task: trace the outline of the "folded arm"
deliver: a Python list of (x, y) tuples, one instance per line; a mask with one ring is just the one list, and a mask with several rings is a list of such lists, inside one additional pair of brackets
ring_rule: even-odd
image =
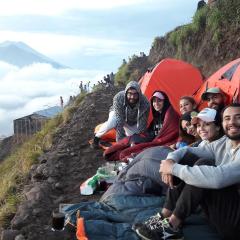
[(190, 166), (175, 163), (172, 168), (172, 173), (173, 175), (178, 177), (188, 184), (191, 185), (198, 187), (205, 188), (218, 189), (226, 187), (235, 184), (240, 183), (240, 163), (238, 162), (233, 162), (235, 163), (224, 164), (226, 165), (212, 166), (207, 166), (205, 165), (189, 167)]

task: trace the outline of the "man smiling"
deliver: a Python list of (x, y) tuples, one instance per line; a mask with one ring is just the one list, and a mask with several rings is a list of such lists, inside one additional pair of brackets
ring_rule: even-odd
[[(161, 176), (163, 181), (170, 186), (166, 200), (163, 208), (161, 214), (159, 213), (144, 223), (134, 225), (133, 228), (142, 239), (183, 239), (181, 228), (183, 221), (200, 205), (205, 212), (209, 221), (224, 239), (238, 239), (240, 235), (240, 197), (239, 193), (240, 171), (240, 104), (232, 104), (223, 109), (222, 120), (222, 125), (224, 130), (225, 136), (218, 140), (201, 147), (187, 147), (180, 149), (168, 154), (167, 159), (162, 161), (160, 167)], [(199, 159), (193, 167), (191, 162), (187, 165), (183, 165), (179, 164), (186, 153), (194, 153)], [(173, 180), (172, 176), (178, 177), (182, 182), (176, 186), (173, 186)]]
[(116, 128), (116, 141), (120, 140), (126, 136), (130, 136), (136, 133), (144, 132), (147, 126), (147, 122), (149, 114), (150, 109), (150, 105), (148, 100), (142, 93), (139, 84), (135, 81), (130, 81), (127, 85), (124, 91), (121, 91), (114, 96), (113, 100), (113, 104), (110, 109), (109, 116), (108, 120), (104, 123), (95, 135), (93, 144), (97, 146), (101, 136), (105, 134), (109, 129)]
[(201, 97), (203, 101), (207, 101), (208, 107), (217, 110), (219, 112), (224, 108), (226, 100), (226, 96), (220, 88), (216, 87), (212, 88), (210, 88), (205, 91), (202, 95)]
[(223, 126), (225, 133), (225, 134), (228, 138), (232, 140), (233, 149), (239, 147), (240, 137), (240, 116), (239, 109), (235, 107), (228, 107), (225, 111), (223, 117)]

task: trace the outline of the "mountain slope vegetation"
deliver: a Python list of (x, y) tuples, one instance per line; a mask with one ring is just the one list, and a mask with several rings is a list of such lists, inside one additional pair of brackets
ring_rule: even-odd
[(228, 62), (237, 58), (240, 56), (240, 38), (239, 34), (240, 28), (240, 0), (218, 0), (215, 6), (211, 8), (207, 5), (203, 8), (195, 12), (191, 23), (178, 27), (174, 30), (168, 33), (163, 37), (156, 37), (153, 42), (148, 56), (134, 56), (129, 58), (128, 62), (125, 61), (116, 74), (117, 78), (116, 79), (117, 82), (123, 82), (123, 78), (127, 82), (133, 79), (137, 80), (142, 76), (142, 72), (146, 72), (147, 68), (151, 68), (164, 58), (174, 58), (183, 60), (199, 67), (205, 77), (207, 77), (219, 68)]

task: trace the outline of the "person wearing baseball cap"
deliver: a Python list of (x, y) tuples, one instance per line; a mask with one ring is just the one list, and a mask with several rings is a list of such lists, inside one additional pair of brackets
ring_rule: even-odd
[(191, 123), (194, 125), (196, 125), (196, 129), (197, 133), (202, 140), (202, 144), (208, 143), (218, 139), (223, 136), (223, 132), (221, 124), (221, 120), (220, 113), (214, 109), (209, 108), (205, 108), (199, 112), (196, 116), (192, 118)]
[(211, 108), (216, 109), (214, 110), (220, 111), (225, 107), (226, 97), (226, 96), (221, 89), (217, 87), (212, 87), (214, 88), (209, 88), (202, 94), (201, 98), (203, 101), (207, 101), (208, 107)]
[[(185, 219), (191, 215), (200, 204), (202, 209), (211, 225), (215, 227), (221, 239), (236, 240), (240, 234), (240, 197), (239, 193), (240, 171), (240, 103), (232, 103), (223, 109), (222, 116), (222, 125), (225, 135), (219, 139), (203, 146), (193, 147), (185, 147), (169, 153), (165, 160), (161, 160), (160, 169), (159, 171), (163, 182), (169, 186), (166, 197), (165, 202), (161, 211), (142, 222), (133, 224), (132, 228), (141, 238), (148, 239), (163, 238), (170, 235), (172, 239), (184, 239), (182, 228)], [(205, 120), (214, 120), (217, 115), (207, 110), (204, 114), (200, 114), (202, 119), (203, 115)], [(192, 157), (187, 161), (182, 162), (187, 154), (193, 154), (198, 160), (193, 162)], [(178, 185), (173, 186), (174, 176), (181, 180)]]

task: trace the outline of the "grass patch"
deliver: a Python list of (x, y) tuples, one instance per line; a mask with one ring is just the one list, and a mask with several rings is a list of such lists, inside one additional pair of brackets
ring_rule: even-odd
[(173, 46), (177, 48), (177, 55), (182, 55), (180, 54), (181, 50), (181, 47), (184, 43), (189, 37), (194, 35), (204, 30), (206, 25), (208, 11), (209, 11), (208, 7), (204, 7), (197, 11), (196, 12), (191, 23), (189, 24), (184, 25), (178, 28), (174, 31), (169, 34), (168, 40)]
[(240, 22), (240, 0), (218, 0), (215, 6), (210, 8), (207, 5), (199, 10), (195, 12), (191, 23), (177, 28), (176, 30), (168, 34), (168, 38), (169, 43), (173, 45), (176, 49), (176, 53), (175, 57), (181, 57), (182, 51), (185, 47), (190, 38), (196, 36), (201, 35), (203, 32), (212, 34), (212, 41), (216, 46), (220, 42), (224, 29), (235, 29), (239, 28)]
[(127, 60), (123, 60), (123, 62), (121, 66), (119, 67), (118, 71), (115, 76), (115, 79), (114, 80), (117, 85), (125, 84), (128, 80), (129, 76), (129, 72), (128, 65), (126, 61)]
[(73, 105), (73, 106), (77, 107), (75, 106), (79, 107), (82, 102), (86, 96), (87, 94), (87, 92), (83, 91), (82, 93), (78, 95)]
[(181, 26), (180, 28), (170, 33), (169, 36), (168, 40), (173, 46), (177, 48), (181, 46), (183, 42), (186, 38), (188, 36), (192, 34), (193, 32), (191, 25), (192, 24), (188, 24), (188, 25)]
[(147, 70), (149, 66), (148, 58), (143, 52), (139, 54), (141, 55), (140, 56), (136, 55), (135, 54), (130, 57), (129, 56), (128, 62), (125, 60), (123, 60), (123, 62), (121, 66), (119, 68), (117, 73), (116, 73), (114, 81), (116, 85), (126, 85), (128, 82), (133, 81), (138, 81)]
[(218, 0), (216, 6), (211, 9), (208, 16), (206, 25), (208, 30), (213, 33), (212, 41), (215, 44), (219, 43), (220, 40), (222, 35), (222, 30), (225, 29), (234, 29), (239, 27), (240, 23), (240, 2), (237, 0)]
[(72, 105), (66, 107), (64, 111), (61, 115), (62, 119), (62, 123), (64, 124), (68, 122), (72, 119), (73, 115), (77, 110), (84, 99), (86, 97), (87, 93), (88, 92), (82, 91), (84, 92), (80, 92), (82, 93), (78, 95), (76, 99)]
[(0, 180), (1, 184), (0, 193), (0, 225), (5, 225), (8, 218), (15, 213), (17, 204), (21, 201), (22, 197), (21, 192), (23, 184), (26, 178), (33, 163), (35, 163), (37, 158), (42, 152), (42, 150), (36, 147), (37, 142), (34, 136), (32, 139), (25, 143), (20, 147), (10, 156), (4, 160), (0, 166)]
[(194, 34), (195, 33), (196, 33), (204, 29), (205, 29), (208, 15), (209, 11), (209, 8), (206, 6), (197, 11), (196, 12), (193, 17), (192, 23), (191, 24), (191, 28)]
[(86, 95), (85, 93), (79, 95), (75, 101), (72, 106), (66, 108), (63, 112), (47, 122), (42, 130), (38, 132), (34, 135), (27, 141), (17, 148), (11, 155), (4, 159), (0, 165), (0, 180), (1, 184), (0, 191), (0, 226), (8, 226), (10, 218), (15, 214), (17, 206), (23, 198), (22, 189), (29, 173), (30, 169), (33, 164), (37, 162), (38, 157), (46, 150), (50, 149), (52, 142), (54, 134), (58, 131), (59, 127), (69, 120), (74, 112), (83, 100)]

